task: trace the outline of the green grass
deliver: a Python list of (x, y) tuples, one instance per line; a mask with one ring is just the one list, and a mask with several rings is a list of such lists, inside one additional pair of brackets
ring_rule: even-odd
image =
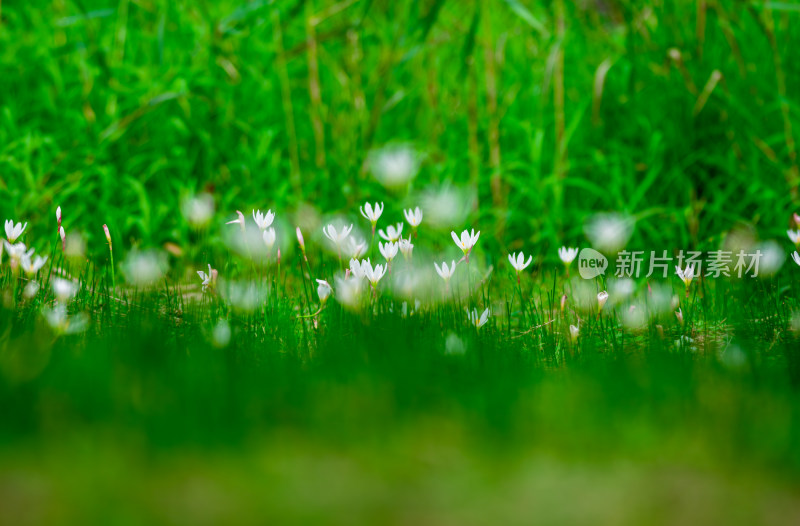
[[(800, 292), (791, 258), (774, 277), (694, 280), (687, 296), (678, 279), (638, 279), (631, 297), (613, 297), (599, 313), (595, 294), (613, 288), (612, 278), (567, 279), (555, 253), (559, 246), (587, 246), (585, 225), (597, 212), (620, 211), (636, 220), (630, 250), (720, 250), (784, 238), (797, 198), (796, 121), (800, 115), (799, 12), (791, 3), (735, 0), (594, 1), (318, 1), (187, 2), (91, 1), (0, 3), (0, 218), (30, 222), (22, 240), (50, 259), (36, 277), (13, 270), (6, 250), (0, 265), (0, 524), (351, 523), (398, 524), (786, 524), (800, 521)], [(321, 233), (328, 221), (352, 222), (369, 243), (369, 224), (356, 211), (367, 200), (387, 203), (378, 228), (402, 220), (402, 208), (423, 206), (412, 266), (399, 255), (374, 296), (365, 292), (355, 308), (344, 307), (336, 275), (343, 266)], [(276, 211), (277, 248), (268, 258), (236, 245), (240, 230), (224, 223), (256, 207)], [(406, 144), (421, 155), (418, 177), (397, 189), (381, 186), (372, 162), (384, 148)], [(431, 264), (461, 257), (448, 231), (482, 230), (478, 245), (446, 290)], [(193, 228), (181, 212), (186, 200), (204, 191), (216, 207), (207, 227)], [(153, 249), (163, 254), (156, 280), (136, 287), (130, 264)], [(59, 204), (68, 241), (86, 240), (86, 249), (62, 253), (52, 215)], [(518, 285), (505, 256), (519, 249), (535, 258)], [(51, 286), (57, 275), (81, 283), (74, 299), (56, 300)], [(256, 284), (257, 299), (251, 308), (236, 307), (236, 284)], [(195, 273), (210, 264), (220, 272), (218, 285), (203, 293)], [(480, 330), (468, 323), (466, 309), (489, 307), (493, 316)], [(316, 298), (316, 278), (328, 279), (336, 290), (323, 309)], [(421, 271), (422, 283), (409, 296), (395, 280)], [(453, 208), (430, 198), (438, 192), (457, 196)], [(69, 324), (47, 322), (63, 303)], [(302, 227), (307, 251), (298, 250), (294, 227)], [(102, 225), (109, 225), (114, 250), (112, 262)], [(219, 326), (230, 328), (230, 341), (214, 335)], [(34, 278), (42, 286), (31, 296), (24, 289)], [(367, 255), (381, 261), (375, 241)]]
[[(560, 0), (544, 4), (496, 0), (475, 3), (482, 9), (456, 2), (243, 2), (183, 3), (119, 1), (4, 3), (0, 28), (0, 195), (5, 209), (38, 223), (56, 203), (93, 239), (102, 239), (99, 224), (106, 223), (122, 238), (147, 245), (190, 244), (189, 230), (176, 214), (180, 196), (205, 189), (214, 193), (220, 215), (231, 218), (234, 210), (270, 206), (292, 211), (303, 201), (325, 212), (352, 208), (366, 198), (387, 200), (393, 213), (428, 185), (449, 182), (475, 191), (479, 205), (474, 219), (489, 231), (501, 232), (496, 248), (532, 243), (553, 246), (582, 239), (582, 219), (595, 210), (625, 210), (643, 220), (634, 241), (684, 248), (704, 247), (737, 222), (754, 222), (764, 235), (779, 235), (796, 203), (797, 169), (794, 155), (800, 70), (790, 51), (800, 43), (796, 11), (786, 4), (717, 0), (698, 11), (695, 1), (576, 3)], [(418, 180), (398, 195), (385, 192), (363, 169), (370, 150), (395, 141), (410, 141), (426, 156)], [(308, 35), (315, 36), (320, 98), (312, 97)], [(553, 68), (561, 48), (564, 54), (563, 105), (554, 102), (553, 90), (560, 84)], [(557, 5), (565, 4), (563, 43), (556, 28)], [(493, 197), (490, 182), (493, 173), (501, 174), (499, 191)], [(723, 78), (702, 93), (716, 70)], [(558, 117), (563, 111), (563, 137), (557, 140)], [(319, 20), (310, 34), (305, 19)]]

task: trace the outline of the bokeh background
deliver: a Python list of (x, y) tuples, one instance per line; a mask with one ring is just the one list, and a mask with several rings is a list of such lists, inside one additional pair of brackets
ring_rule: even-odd
[[(219, 218), (233, 219), (235, 209), (274, 208), (286, 215), (308, 203), (320, 212), (352, 211), (366, 199), (388, 201), (387, 216), (400, 220), (399, 207), (418, 203), (418, 192), (445, 187), (464, 191), (469, 224), (497, 235), (486, 242), (508, 247), (582, 241), (584, 218), (597, 211), (626, 211), (638, 220), (632, 244), (704, 249), (737, 223), (753, 223), (762, 235), (779, 235), (789, 224), (800, 180), (796, 150), (800, 64), (791, 52), (800, 48), (800, 13), (795, 3), (730, 0), (558, 0), (539, 2), (516, 0), (381, 0), (307, 1), (7, 0), (0, 4), (0, 208), (7, 216), (49, 226), (54, 208), (60, 203), (72, 228), (81, 227), (102, 253), (102, 222), (129, 244), (152, 246), (189, 243), (189, 228), (180, 213), (180, 200), (204, 191), (213, 194)], [(373, 176), (369, 160), (378, 150), (410, 147), (420, 162), (417, 178), (399, 188), (386, 189)]]

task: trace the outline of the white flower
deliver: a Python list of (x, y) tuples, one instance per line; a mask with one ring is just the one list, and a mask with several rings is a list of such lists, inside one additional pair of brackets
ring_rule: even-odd
[(132, 250), (127, 256), (122, 266), (126, 278), (128, 282), (136, 286), (141, 286), (150, 285), (160, 280), (166, 272), (168, 265), (166, 254), (153, 250), (142, 251)]
[(31, 255), (24, 254), (21, 259), (21, 265), (23, 269), (27, 274), (32, 275), (37, 273), (45, 264), (48, 258), (47, 256), (43, 257), (37, 255), (35, 258), (31, 259)]
[(579, 250), (578, 248), (569, 248), (563, 245), (558, 251), (559, 257), (565, 265), (569, 266), (572, 262), (577, 257)]
[(350, 273), (355, 279), (360, 280), (365, 277), (365, 273), (363, 265), (367, 261), (361, 262), (353, 257), (349, 262), (350, 266)]
[(402, 222), (395, 225), (389, 225), (387, 228), (385, 234), (383, 230), (378, 231), (379, 234), (384, 240), (392, 242), (396, 242), (401, 236), (403, 228), (403, 224)]
[(396, 146), (388, 146), (376, 151), (370, 153), (368, 163), (375, 178), (385, 186), (392, 188), (396, 188), (404, 185), (416, 176), (419, 170), (419, 157), (415, 151), (408, 146), (398, 145)]
[(223, 297), (228, 300), (233, 307), (242, 312), (253, 312), (264, 300), (264, 291), (254, 283), (250, 282), (242, 282), (222, 281), (220, 285), (220, 291)]
[(62, 215), (61, 208), (62, 207), (58, 206), (56, 211), (56, 215), (57, 223), (60, 228), (62, 220)]
[(687, 265), (685, 269), (681, 271), (680, 267), (676, 266), (676, 273), (681, 280), (683, 281), (687, 288), (690, 286), (692, 280), (695, 276), (695, 269), (693, 265)]
[(328, 282), (324, 280), (317, 279), (318, 285), (317, 291), (321, 303), (324, 304), (332, 292), (332, 288)]
[(323, 232), (326, 237), (339, 247), (342, 242), (347, 238), (352, 230), (353, 226), (352, 224), (347, 227), (342, 227), (341, 231), (337, 231), (333, 224), (329, 224), (323, 228)]
[(792, 253), (792, 257), (796, 264), (800, 265), (800, 254), (796, 251)]
[(30, 258), (34, 252), (34, 249), (28, 250), (25, 244), (21, 242), (12, 244), (4, 240), (3, 243), (5, 247), (6, 251), (11, 259), (18, 262), (25, 258)]
[(9, 242), (13, 244), (17, 239), (24, 231), (27, 226), (27, 221), (24, 225), (21, 223), (17, 223), (15, 224), (13, 220), (5, 220), (5, 230), (6, 236)]
[(487, 323), (490, 312), (489, 308), (486, 308), (479, 316), (477, 309), (470, 311), (468, 309), (468, 318), (471, 323), (478, 329)]
[(455, 243), (462, 251), (468, 262), (468, 256), (472, 249), (479, 239), (480, 233), (479, 230), (476, 234), (473, 228), (471, 233), (466, 230), (462, 231), (460, 238), (456, 235), (455, 231), (451, 231), (451, 236)]
[(62, 243), (62, 251), (66, 251), (66, 237), (65, 230), (62, 225), (59, 228), (59, 235), (61, 239)]
[(213, 345), (219, 348), (224, 348), (229, 344), (231, 337), (231, 329), (229, 323), (224, 319), (220, 319), (215, 326), (212, 332), (211, 338)]
[(626, 245), (631, 236), (634, 223), (632, 219), (626, 216), (615, 213), (608, 213), (606, 214), (598, 214), (591, 218), (586, 224), (584, 230), (594, 247), (602, 252), (609, 253), (615, 253)]
[(208, 224), (214, 213), (214, 199), (209, 193), (201, 193), (196, 196), (185, 198), (181, 204), (181, 211), (184, 218), (190, 225), (196, 228), (200, 228)]
[(681, 309), (678, 309), (675, 313), (676, 317), (678, 321), (681, 326), (684, 325), (684, 319), (683, 314)]
[(245, 231), (245, 220), (244, 216), (242, 212), (237, 210), (236, 212), (238, 217), (234, 220), (228, 222), (225, 224), (239, 224), (240, 227), (243, 232)]
[(365, 276), (375, 288), (378, 283), (385, 274), (387, 269), (385, 265), (376, 264), (374, 268), (373, 268), (369, 259), (361, 262), (361, 269), (364, 273)]
[(218, 270), (212, 268), (210, 264), (208, 264), (208, 273), (201, 271), (196, 271), (202, 281), (202, 290), (206, 291), (209, 286), (213, 288), (215, 287), (216, 282), (218, 274)]
[(598, 310), (602, 310), (607, 301), (609, 297), (609, 296), (608, 292), (604, 291), (602, 291), (597, 294), (598, 308)]
[(410, 238), (408, 239), (402, 239), (402, 237), (399, 241), (399, 250), (407, 260), (412, 256), (414, 245), (410, 242)]
[(367, 247), (365, 240), (358, 241), (353, 237), (348, 238), (348, 243), (347, 252), (351, 258), (359, 258), (365, 254)]
[(398, 244), (396, 243), (388, 242), (384, 244), (379, 242), (379, 248), (380, 252), (388, 263), (397, 255), (398, 249)]
[(361, 292), (362, 279), (353, 277), (352, 278), (344, 278), (336, 274), (335, 279), (337, 287), (335, 297), (338, 302), (344, 306), (351, 309), (357, 309), (359, 306), (359, 300)]
[(75, 296), (78, 290), (78, 284), (72, 281), (58, 277), (53, 277), (51, 280), (51, 285), (56, 297), (59, 301), (64, 302)]
[(450, 267), (447, 266), (446, 262), (443, 262), (441, 268), (434, 262), (434, 266), (438, 275), (447, 283), (453, 275), (456, 268), (456, 264), (454, 260), (453, 260)]
[(422, 210), (418, 206), (414, 209), (404, 209), (404, 215), (406, 220), (412, 228), (416, 229), (421, 223), (423, 216)]
[(572, 341), (575, 342), (577, 339), (579, 335), (579, 326), (571, 325), (569, 327), (570, 336)]
[(107, 224), (103, 224), (104, 233), (108, 243), (111, 251), (113, 249), (111, 236), (110, 233), (109, 229), (107, 226)]
[(30, 280), (25, 286), (23, 292), (24, 297), (29, 299), (34, 297), (38, 292), (40, 288), (40, 284), (35, 280)]
[(86, 327), (88, 323), (88, 317), (83, 312), (72, 316), (67, 316), (66, 306), (62, 304), (58, 304), (53, 309), (43, 309), (42, 313), (52, 329), (58, 333), (63, 334), (72, 334), (82, 332)]
[(276, 241), (276, 233), (274, 227), (270, 227), (262, 232), (262, 237), (264, 242), (268, 250), (272, 249)]
[(532, 261), (532, 256), (528, 257), (527, 261), (525, 261), (523, 252), (519, 252), (516, 256), (513, 253), (508, 255), (509, 262), (518, 274), (524, 270)]
[(362, 207), (360, 207), (360, 211), (363, 217), (369, 220), (373, 228), (373, 234), (374, 232), (374, 228), (384, 209), (384, 204), (382, 203), (378, 204), (376, 201), (374, 207), (368, 202)]
[[(253, 210), (252, 213), (255, 222), (259, 228), (263, 231), (270, 227), (274, 221), (275, 215), (270, 209), (264, 214), (259, 210)], [(244, 221), (244, 218), (241, 219)]]
[(800, 244), (800, 231), (788, 230), (787, 229), (787, 234), (789, 238), (795, 246), (799, 246)]

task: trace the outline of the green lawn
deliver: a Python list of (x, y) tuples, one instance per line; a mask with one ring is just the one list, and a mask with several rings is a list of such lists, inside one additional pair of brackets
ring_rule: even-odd
[[(734, 0), (551, 0), (402, 0), (169, 2), (150, 0), (36, 2), (0, 2), (0, 219), (8, 220), (0, 260), (0, 524), (654, 524), (800, 524), (800, 261), (790, 229), (800, 229), (795, 123), (800, 115), (800, 11), (793, 3)], [(708, 276), (709, 265), (683, 282), (683, 252), (731, 252), (763, 253), (759, 277)], [(670, 256), (665, 275), (619, 277), (622, 249)], [(609, 258), (606, 274), (583, 279), (581, 260), (558, 249), (592, 246)]]

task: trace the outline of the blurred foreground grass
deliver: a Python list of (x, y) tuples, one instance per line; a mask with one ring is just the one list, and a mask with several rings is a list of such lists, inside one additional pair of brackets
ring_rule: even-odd
[[(586, 321), (577, 347), (531, 337), (517, 338), (496, 321), (477, 333), (456, 320), (464, 315), (448, 306), (406, 318), (388, 312), (366, 321), (329, 306), (315, 331), (299, 333), (290, 318), (278, 314), (231, 317), (232, 337), (229, 347), (215, 348), (208, 332), (215, 318), (207, 306), (187, 304), (178, 318), (155, 296), (125, 314), (99, 315), (83, 335), (55, 337), (39, 317), (3, 312), (0, 325), (0, 506), (3, 523), (205, 524), (233, 523), (434, 524), (529, 524), (532, 520), (555, 524), (788, 524), (800, 517), (800, 359), (797, 336), (778, 321), (745, 323), (748, 316), (774, 316), (766, 310), (744, 314), (743, 308), (722, 325), (711, 303), (695, 323), (691, 344), (676, 343), (674, 330), (621, 333), (613, 346), (605, 323)], [(447, 340), (455, 333), (462, 345), (454, 352)]]

